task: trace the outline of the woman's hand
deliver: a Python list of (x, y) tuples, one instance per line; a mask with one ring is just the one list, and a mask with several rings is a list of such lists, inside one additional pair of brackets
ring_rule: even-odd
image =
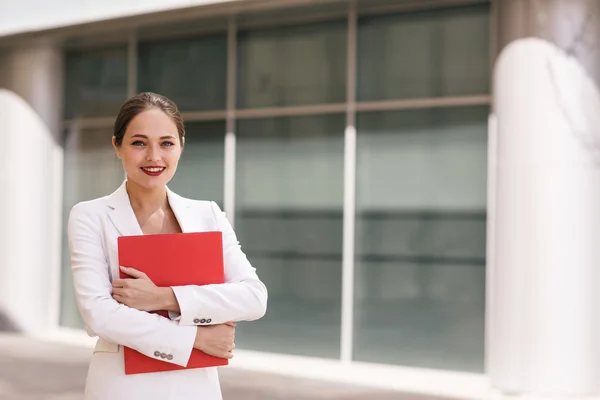
[(227, 322), (229, 323), (209, 326), (201, 326), (197, 327), (197, 332), (194, 347), (195, 348), (205, 353), (216, 357), (228, 359), (233, 358), (233, 350), (235, 347), (234, 338), (235, 340), (235, 322)]
[(117, 279), (112, 282), (113, 290), (112, 297), (120, 303), (142, 311), (154, 311), (164, 309), (164, 305), (166, 300), (166, 294), (165, 289), (171, 291), (171, 295), (174, 296), (170, 288), (161, 288), (156, 286), (145, 273), (132, 268), (121, 267), (122, 271), (134, 278), (122, 279)]

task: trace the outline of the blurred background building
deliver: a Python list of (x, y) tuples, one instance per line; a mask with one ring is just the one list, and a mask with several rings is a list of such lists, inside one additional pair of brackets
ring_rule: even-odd
[(125, 179), (111, 146), (112, 124), (121, 104), (134, 93), (153, 90), (176, 101), (186, 121), (186, 147), (171, 189), (186, 197), (216, 200), (227, 213), (250, 260), (269, 289), (269, 309), (263, 320), (238, 326), (239, 363), (259, 369), (470, 398), (486, 393), (502, 398), (517, 395), (577, 397), (600, 395), (599, 299), (596, 293), (599, 227), (598, 148), (597, 128), (600, 117), (598, 43), (600, 37), (597, 1), (580, 0), (267, 0), (57, 1), (0, 1), (0, 155), (4, 166), (0, 172), (0, 308), (11, 327), (33, 335), (84, 336), (72, 289), (65, 224), (70, 208), (77, 202), (109, 194)]

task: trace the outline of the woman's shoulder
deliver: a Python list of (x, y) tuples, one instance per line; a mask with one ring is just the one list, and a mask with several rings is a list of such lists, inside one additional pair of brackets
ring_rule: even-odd
[(195, 199), (184, 197), (175, 193), (171, 192), (170, 200), (174, 200), (176, 202), (183, 205), (187, 208), (190, 209), (195, 216), (198, 217), (208, 218), (217, 220), (223, 213), (222, 209), (217, 202), (213, 200), (199, 199)]
[(71, 208), (70, 213), (70, 218), (80, 217), (79, 218), (87, 216), (88, 217), (101, 214), (103, 210), (105, 210), (107, 206), (107, 200), (108, 196), (104, 196), (97, 198), (78, 202)]
[(185, 197), (174, 192), (170, 190), (170, 201), (174, 200), (195, 208), (209, 210), (216, 206), (219, 207), (215, 201), (207, 199), (196, 199)]

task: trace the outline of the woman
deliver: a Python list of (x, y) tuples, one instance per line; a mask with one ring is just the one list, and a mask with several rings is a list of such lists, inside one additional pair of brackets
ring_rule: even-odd
[[(165, 97), (151, 93), (141, 93), (125, 102), (116, 118), (112, 140), (115, 152), (122, 161), (127, 179), (115, 192), (105, 197), (77, 204), (70, 212), (68, 234), (75, 293), (79, 309), (89, 335), (99, 337), (89, 368), (85, 396), (86, 400), (154, 399), (167, 400), (193, 399), (218, 400), (222, 399), (216, 367), (131, 375), (124, 375), (123, 346), (132, 348), (149, 357), (161, 357), (162, 361), (185, 366), (193, 348), (221, 358), (233, 357), (235, 321), (260, 319), (266, 311), (267, 291), (239, 246), (236, 236), (224, 214), (214, 202), (190, 200), (173, 193), (166, 186), (175, 173), (184, 144), (184, 124), (175, 104)], [(225, 277), (225, 284), (200, 286), (157, 287), (143, 272), (118, 266), (117, 238), (121, 236), (206, 231), (222, 231)], [(169, 319), (147, 311), (169, 310)], [(119, 280), (119, 269), (133, 278)]]

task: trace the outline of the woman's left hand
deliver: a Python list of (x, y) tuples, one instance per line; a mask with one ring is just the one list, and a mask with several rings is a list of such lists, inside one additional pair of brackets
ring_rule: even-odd
[(121, 267), (121, 271), (134, 278), (120, 279), (114, 280), (112, 284), (113, 289), (112, 296), (116, 301), (129, 307), (144, 311), (153, 311), (162, 309), (162, 288), (156, 286), (146, 274), (133, 268)]

